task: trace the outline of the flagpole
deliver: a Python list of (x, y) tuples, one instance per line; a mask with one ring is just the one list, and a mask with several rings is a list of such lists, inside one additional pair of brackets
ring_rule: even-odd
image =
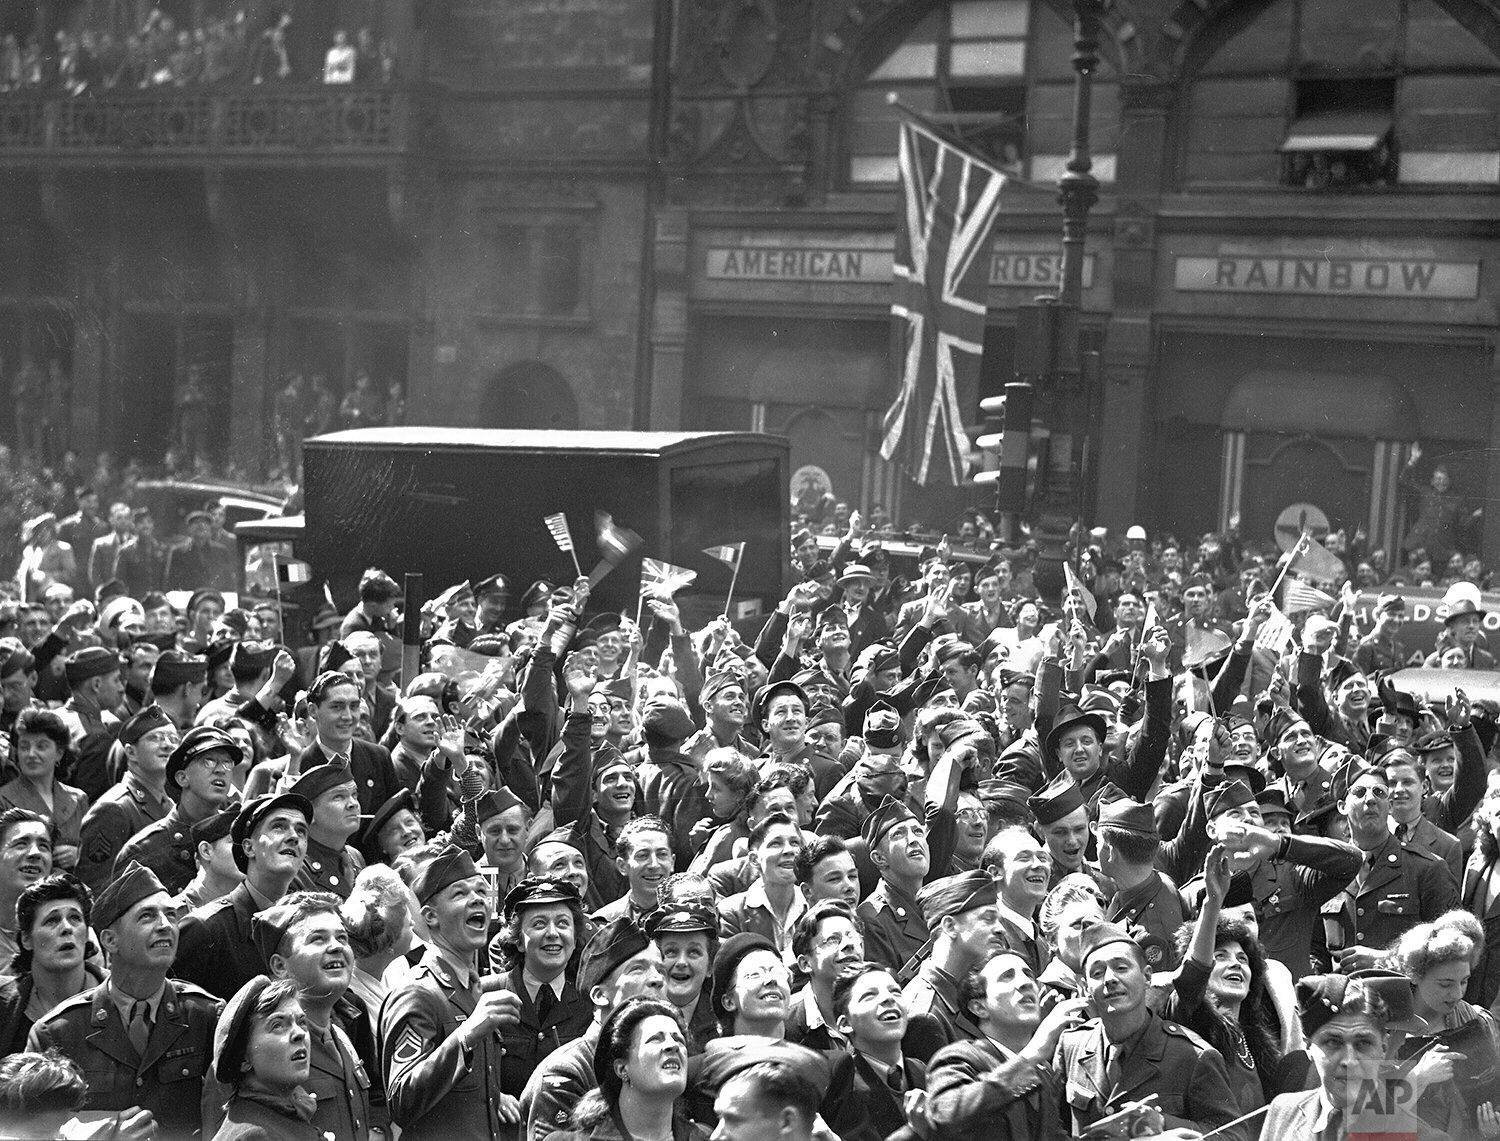
[(1282, 568), (1269, 592), (1272, 601), (1276, 602), (1276, 593), (1290, 570), (1297, 556), (1304, 549), (1304, 542), (1308, 536), (1308, 532), (1303, 532), (1294, 546), (1286, 563)]
[(743, 547), (741, 547), (733, 567), (731, 583), (726, 597), (725, 606), (723, 614), (726, 619), (728, 619), (731, 601), (735, 588), (740, 567), (743, 560)]
[[(941, 123), (902, 100), (898, 94), (893, 91), (886, 94), (886, 101), (888, 106), (909, 118), (945, 144), (961, 152), (971, 161), (1002, 176), (1008, 183), (1025, 188), (1047, 191), (1055, 191), (1056, 187), (1033, 182), (999, 169), (983, 158), (975, 155), (967, 144), (953, 136), (951, 125)], [(1002, 115), (996, 119), (1008, 118)]]
[(283, 613), (279, 564), (279, 553), (273, 551), (272, 555), (273, 569), (273, 584), (277, 608), (278, 620), (284, 628), (285, 619)]

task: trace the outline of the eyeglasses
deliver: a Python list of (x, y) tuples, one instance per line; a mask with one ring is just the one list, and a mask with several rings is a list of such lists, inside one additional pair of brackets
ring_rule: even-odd
[(202, 765), (208, 772), (229, 771), (234, 767), (234, 762), (226, 756), (212, 754), (208, 754), (194, 759), (192, 763)]
[(738, 975), (738, 981), (742, 984), (748, 986), (754, 986), (766, 980), (777, 979), (788, 982), (790, 978), (790, 972), (784, 965), (776, 964), (745, 970), (741, 970)]
[(966, 808), (956, 812), (955, 816), (958, 821), (964, 823), (972, 823), (987, 822), (988, 814), (984, 809)]

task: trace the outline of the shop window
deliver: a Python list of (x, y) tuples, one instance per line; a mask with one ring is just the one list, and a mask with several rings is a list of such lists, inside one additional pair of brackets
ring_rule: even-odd
[(585, 286), (588, 249), (588, 227), (579, 218), (543, 216), (539, 219), (523, 221), (513, 217), (494, 218), (488, 228), (488, 272), (478, 302), (480, 310), (498, 319), (539, 320), (543, 319), (584, 320), (588, 318), (588, 295)]

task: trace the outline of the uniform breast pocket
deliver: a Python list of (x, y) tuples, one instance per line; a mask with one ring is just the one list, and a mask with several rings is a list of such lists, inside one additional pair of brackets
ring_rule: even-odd
[(1376, 906), (1377, 914), (1391, 916), (1402, 916), (1413, 915), (1417, 913), (1416, 904), (1411, 895), (1403, 893), (1388, 896), (1378, 901)]
[(1065, 1094), (1068, 1105), (1077, 1110), (1085, 1110), (1091, 1107), (1100, 1098), (1093, 1088), (1069, 1079), (1066, 1086)]
[(165, 1055), (156, 1068), (158, 1080), (163, 1084), (200, 1079), (207, 1070), (207, 1055), (197, 1050)]

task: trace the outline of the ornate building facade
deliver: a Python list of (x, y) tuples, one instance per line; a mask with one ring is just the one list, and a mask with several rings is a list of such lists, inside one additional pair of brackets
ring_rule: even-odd
[[(893, 95), (944, 124), (1014, 175), (993, 242), (985, 361), (978, 390), (961, 394), (967, 418), (1010, 377), (1017, 306), (1058, 284), (1060, 216), (1052, 188), (1068, 155), (1073, 95), (1071, 3), (1056, 0), (351, 0), (293, 10), (290, 79), (65, 91), (24, 85), (0, 94), (0, 377), (23, 356), (60, 362), (70, 379), (73, 442), (151, 457), (169, 444), (180, 377), (195, 365), (217, 400), (216, 446), (252, 465), (265, 460), (285, 377), (319, 375), (340, 399), (363, 373), (403, 389), (408, 420), (468, 425), (763, 429), (791, 436), (794, 466), (815, 469), (841, 499), (944, 525), (980, 492), (921, 493), (875, 457), (878, 421), (893, 391), (887, 309), (895, 208)], [(1486, 459), (1496, 428), (1496, 196), (1500, 181), (1500, 4), (1493, 0), (1115, 0), (1106, 7), (1090, 134), (1102, 199), (1090, 218), (1081, 325), (1099, 363), (1086, 382), (1091, 431), (1076, 447), (1091, 522), (1209, 530), (1239, 519), (1246, 534), (1268, 535), (1286, 510), (1311, 508), (1389, 550), (1404, 530), (1399, 479), (1413, 442), (1424, 448), (1418, 479), (1439, 456), (1475, 503), (1500, 496), (1500, 468)], [(393, 68), (345, 88), (315, 82), (330, 35), (375, 11)], [(44, 32), (106, 6), (38, 3)], [(217, 16), (213, 0), (182, 0), (184, 25)], [(1481, 537), (1488, 561), (1500, 560), (1500, 515)]]

